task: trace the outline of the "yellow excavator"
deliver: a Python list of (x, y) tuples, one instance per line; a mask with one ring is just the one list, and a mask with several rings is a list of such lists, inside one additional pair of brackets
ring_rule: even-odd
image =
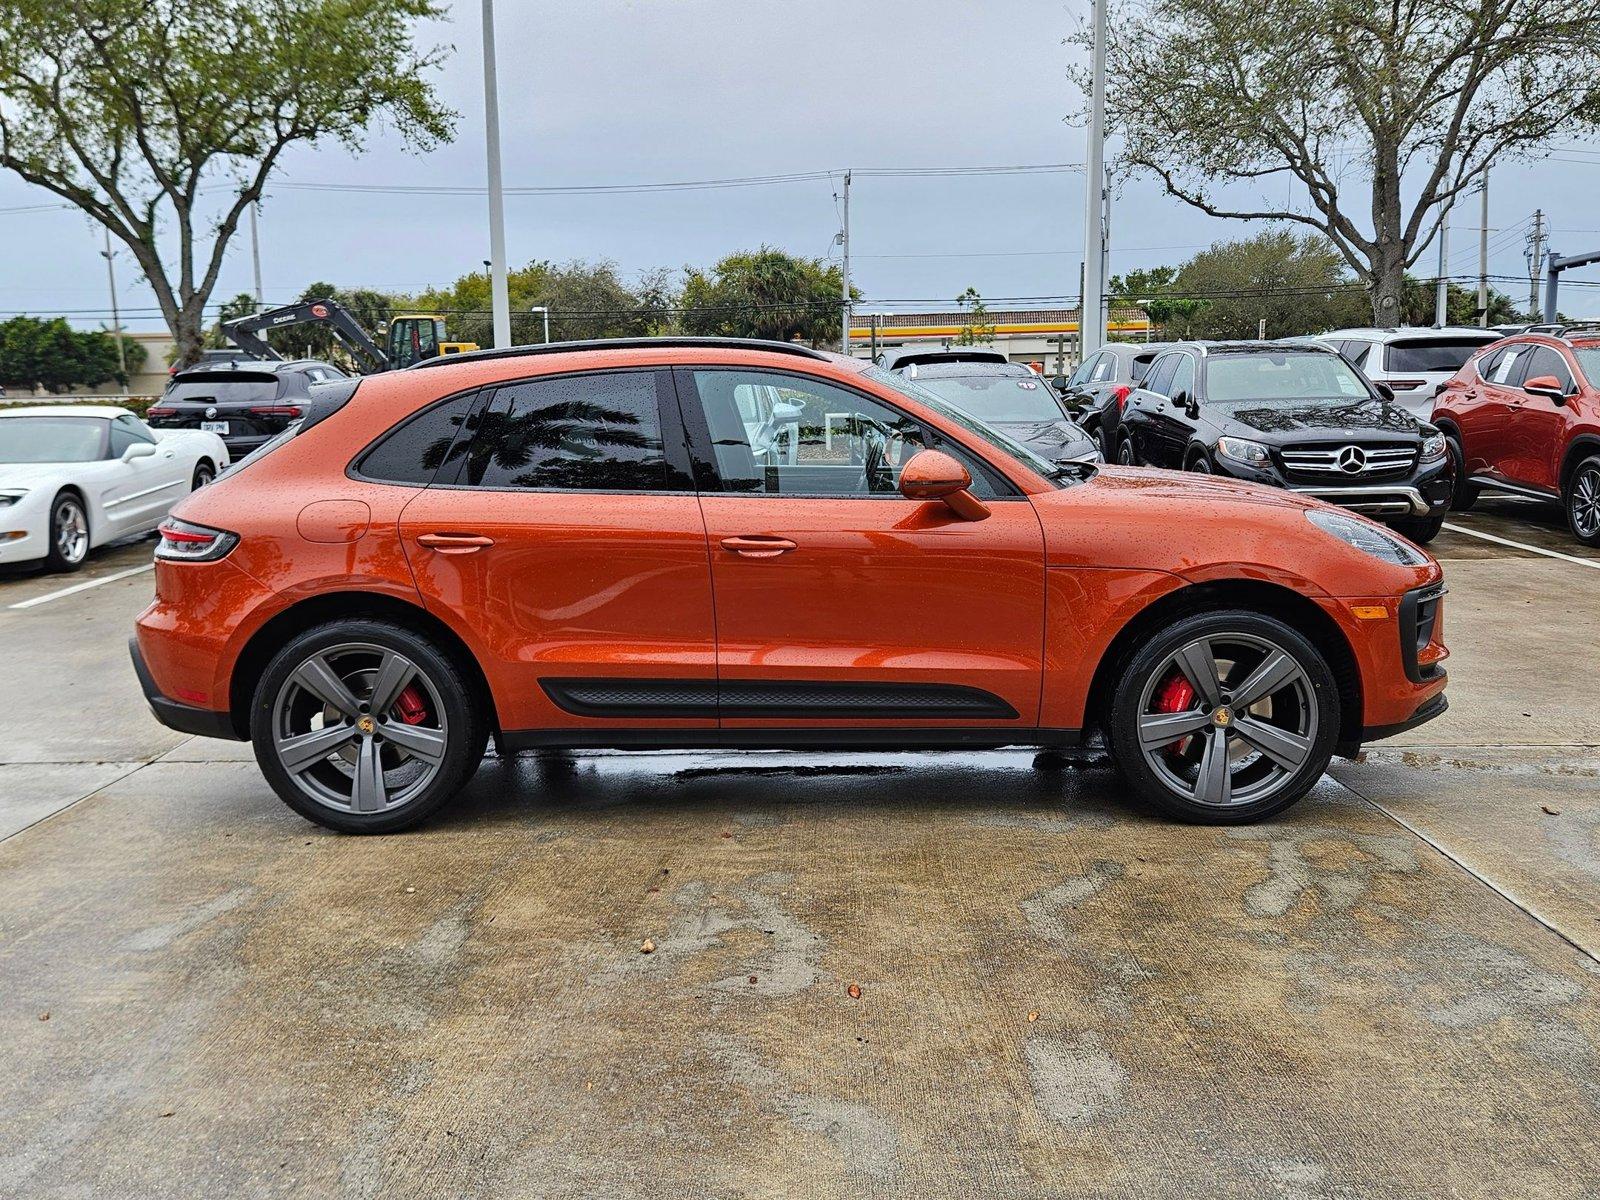
[(264, 337), (273, 330), (306, 324), (325, 324), (367, 374), (406, 367), (437, 356), (478, 350), (477, 343), (448, 341), (445, 319), (437, 315), (414, 313), (396, 315), (388, 324), (383, 347), (371, 338), (344, 306), (332, 300), (318, 299), (302, 301), (223, 323), (223, 332), (235, 345), (261, 359), (274, 360), (284, 358)]

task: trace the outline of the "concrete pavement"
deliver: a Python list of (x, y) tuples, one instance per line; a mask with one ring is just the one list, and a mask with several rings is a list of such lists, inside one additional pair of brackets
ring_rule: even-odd
[[(1197, 1196), (1593, 1196), (1592, 1150), (1600, 1100), (1600, 719), (1591, 700), (1600, 570), (1446, 532), (1452, 712), (1334, 772), (1283, 821), (1231, 831), (1165, 825), (1128, 810), (1106, 769), (1038, 770), (1029, 755), (612, 755), (486, 763), (463, 802), (417, 834), (347, 839), (308, 826), (273, 798), (243, 746), (184, 739), (154, 725), (139, 699), (122, 643), (150, 582), (140, 574), (21, 609), (9, 607), (84, 580), (0, 579), (0, 689), (12, 712), (0, 756), (0, 1196)], [(1599, 562), (1547, 524), (1493, 501), (1453, 524)], [(149, 544), (96, 559), (90, 579), (136, 566)]]

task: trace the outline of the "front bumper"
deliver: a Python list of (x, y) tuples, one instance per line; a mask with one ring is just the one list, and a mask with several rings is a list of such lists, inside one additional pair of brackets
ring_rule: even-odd
[(1281, 488), (1328, 502), (1362, 514), (1380, 518), (1430, 517), (1440, 515), (1448, 509), (1452, 491), (1452, 470), (1448, 459), (1418, 467), (1407, 475), (1379, 482), (1341, 482), (1337, 480), (1322, 480), (1314, 483), (1293, 481), (1284, 475), (1276, 463), (1265, 469), (1250, 468), (1213, 452), (1212, 458), (1221, 472), (1233, 478)]
[(200, 736), (233, 740), (242, 740), (234, 727), (230, 713), (213, 711), (183, 704), (160, 693), (145, 661), (136, 636), (129, 640), (129, 650), (140, 685), (153, 714), (161, 724), (176, 731)]

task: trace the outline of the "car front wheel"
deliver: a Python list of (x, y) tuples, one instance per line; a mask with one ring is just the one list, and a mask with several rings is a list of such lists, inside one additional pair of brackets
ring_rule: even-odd
[(1588, 546), (1600, 546), (1600, 454), (1588, 458), (1578, 464), (1567, 484), (1565, 502), (1568, 522), (1572, 532), (1579, 541)]
[(277, 794), (295, 811), (324, 827), (350, 833), (390, 833), (421, 822), (457, 793), (480, 763), (486, 742), (487, 720), (462, 670), (426, 638), (406, 628), (377, 620), (353, 619), (317, 627), (292, 639), (271, 661), (254, 690), (250, 731), (258, 764)]
[(1113, 695), (1106, 733), (1113, 760), (1137, 797), (1169, 817), (1198, 823), (1243, 823), (1276, 814), (1302, 798), (1324, 772), (1331, 758), (1340, 724), (1340, 697), (1331, 671), (1319, 651), (1299, 632), (1276, 618), (1239, 610), (1197, 614), (1174, 623), (1137, 651), (1124, 668)]
[(48, 571), (65, 573), (77, 571), (86, 560), (90, 546), (90, 530), (86, 511), (82, 500), (73, 492), (61, 492), (54, 500), (51, 510), (45, 566)]

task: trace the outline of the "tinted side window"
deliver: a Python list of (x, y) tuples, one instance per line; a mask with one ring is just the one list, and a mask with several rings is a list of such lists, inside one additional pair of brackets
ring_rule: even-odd
[(1499, 352), (1492, 364), (1486, 364), (1485, 377), (1492, 383), (1515, 386), (1522, 376), (1522, 368), (1526, 363), (1530, 347), (1526, 344), (1514, 344)]
[(521, 382), (500, 388), (484, 411), (457, 482), (476, 487), (594, 491), (654, 491), (671, 489), (658, 408), (658, 374), (651, 370), (577, 375)]
[(1533, 349), (1523, 376), (1524, 381), (1542, 376), (1553, 376), (1558, 380), (1565, 391), (1570, 393), (1573, 389), (1571, 373), (1563, 356), (1552, 348), (1540, 346)]
[(108, 458), (117, 459), (137, 440), (130, 429), (119, 421), (113, 421), (111, 425), (108, 452)]
[(1167, 354), (1157, 359), (1142, 384), (1145, 389), (1163, 395), (1169, 394), (1170, 385), (1178, 366), (1179, 354)]
[(1195, 363), (1193, 357), (1187, 354), (1178, 355), (1178, 362), (1166, 394), (1175, 397), (1183, 393), (1192, 398), (1195, 391)]
[(360, 460), (357, 468), (364, 477), (387, 482), (426, 485), (432, 481), (437, 470), (447, 463), (456, 464), (464, 453), (472, 425), (469, 418), (482, 393), (472, 392), (439, 403), (408, 419), (392, 430)]
[(1097, 354), (1082, 362), (1073, 373), (1069, 380), (1069, 386), (1076, 387), (1087, 382), (1096, 368), (1100, 355)]
[(1100, 360), (1097, 364), (1091, 379), (1092, 382), (1102, 382), (1115, 378), (1117, 365), (1115, 354), (1108, 352), (1100, 354)]

